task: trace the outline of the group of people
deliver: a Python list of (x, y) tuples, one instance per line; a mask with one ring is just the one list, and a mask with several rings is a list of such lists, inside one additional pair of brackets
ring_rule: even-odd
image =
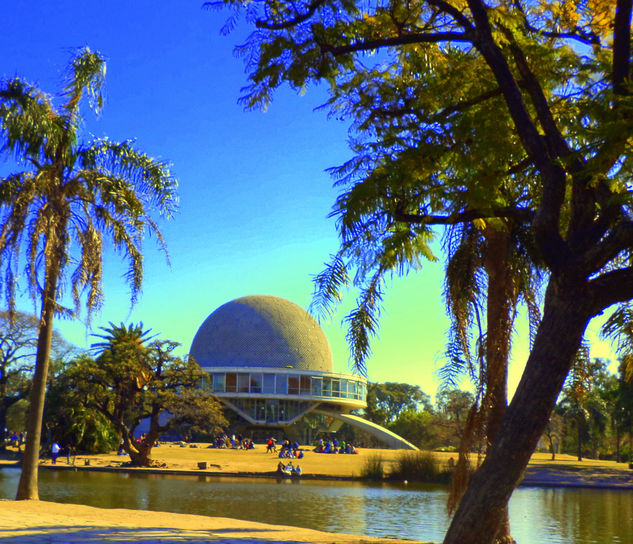
[[(304, 456), (303, 452), (300, 448), (298, 442), (291, 443), (287, 438), (282, 443), (278, 456), (279, 458), (300, 459)], [(277, 441), (274, 437), (270, 437), (267, 441), (266, 446), (266, 453), (277, 453), (277, 447), (276, 445)]]
[(5, 445), (8, 441), (9, 445), (10, 445), (19, 449), (21, 445), (25, 443), (26, 437), (26, 432), (18, 432), (5, 428), (4, 431), (4, 438), (3, 438)]
[(288, 476), (301, 476), (302, 472), (300, 465), (294, 466), (290, 460), (286, 466), (282, 461), (279, 461), (277, 468), (277, 473), (281, 475)]
[(62, 448), (58, 442), (53, 442), (50, 448), (51, 460), (52, 464), (56, 464), (57, 459), (60, 454), (63, 450), (66, 454), (67, 464), (71, 464), (71, 457), (73, 457), (73, 465), (75, 460), (75, 452), (70, 443), (68, 443)]
[(226, 448), (241, 449), (245, 450), (254, 449), (254, 444), (252, 439), (244, 437), (240, 434), (236, 435), (233, 433), (230, 437), (225, 433), (221, 433), (216, 436), (214, 443), (215, 448)]
[(343, 440), (339, 441), (335, 438), (332, 440), (327, 440), (325, 441), (320, 437), (315, 445), (316, 446), (314, 451), (317, 453), (351, 454), (355, 454), (359, 453), (352, 443), (347, 443)]

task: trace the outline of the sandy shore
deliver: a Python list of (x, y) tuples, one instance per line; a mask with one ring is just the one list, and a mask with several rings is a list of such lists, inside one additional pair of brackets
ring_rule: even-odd
[(194, 515), (120, 509), (102, 509), (82, 505), (64, 504), (41, 501), (6, 501), (0, 501), (0, 539), (4, 544), (91, 543), (119, 542), (168, 543), (198, 543), (207, 542), (233, 544), (243, 544), (269, 542), (323, 543), (410, 544), (415, 541), (374, 538), (343, 534), (334, 534), (294, 527), (274, 525), (224, 518)]

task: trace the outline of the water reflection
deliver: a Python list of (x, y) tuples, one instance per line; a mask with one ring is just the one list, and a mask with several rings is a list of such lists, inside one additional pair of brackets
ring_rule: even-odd
[[(440, 486), (365, 485), (357, 482), (340, 482), (214, 478), (206, 476), (184, 477), (87, 472), (40, 471), (40, 497), (44, 500), (81, 503), (99, 507), (144, 509), (237, 518), (276, 524), (294, 525), (332, 532), (344, 532), (376, 536), (441, 541), (448, 525), (445, 507), (446, 489)], [(608, 544), (633, 542), (633, 492), (620, 491), (521, 488), (514, 493), (510, 505), (512, 533), (520, 544)], [(14, 498), (20, 473), (14, 469), (0, 470), (0, 498)]]

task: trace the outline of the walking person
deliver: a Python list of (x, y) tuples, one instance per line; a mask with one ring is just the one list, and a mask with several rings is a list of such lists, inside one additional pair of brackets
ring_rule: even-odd
[(67, 464), (70, 465), (71, 455), (73, 458), (73, 466), (75, 463), (75, 453), (70, 442), (66, 444), (65, 452), (66, 451)]
[(51, 454), (52, 464), (56, 464), (56, 460), (59, 454), (61, 449), (60, 445), (56, 442), (53, 442), (52, 446), (51, 447)]

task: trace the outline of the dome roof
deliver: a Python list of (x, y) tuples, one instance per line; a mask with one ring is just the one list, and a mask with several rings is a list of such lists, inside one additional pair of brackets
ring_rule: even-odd
[(288, 368), (327, 372), (332, 372), (332, 356), (327, 338), (318, 324), (303, 308), (285, 299), (267, 295), (257, 295), (238, 298), (223, 305), (210, 314), (197, 331), (190, 352), (201, 367), (224, 366), (247, 367)]

